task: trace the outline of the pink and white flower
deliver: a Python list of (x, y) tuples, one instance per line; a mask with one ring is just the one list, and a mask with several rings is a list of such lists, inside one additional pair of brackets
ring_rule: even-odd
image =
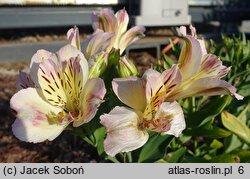
[(164, 134), (169, 134), (178, 137), (185, 128), (185, 122), (182, 109), (176, 101), (171, 101), (165, 102), (166, 98), (171, 91), (178, 87), (181, 81), (181, 76), (177, 66), (176, 65), (162, 73), (152, 70), (147, 70), (142, 78), (132, 77), (114, 79), (112, 83), (113, 90), (121, 101), (129, 107), (115, 107), (110, 113), (100, 116), (101, 122), (107, 130), (107, 137), (104, 142), (104, 148), (107, 154), (114, 157), (117, 153), (124, 152), (128, 152), (136, 149), (144, 145), (147, 141), (149, 136), (146, 130), (148, 130)]
[[(83, 54), (73, 46), (67, 45), (62, 48), (55, 54), (45, 50), (38, 50), (36, 54), (32, 57), (30, 68), (30, 74), (25, 77), (22, 73), (18, 85), (23, 88), (13, 96), (10, 102), (11, 108), (17, 112), (17, 118), (12, 127), (14, 135), (21, 140), (29, 142), (41, 142), (47, 140), (52, 140), (58, 136), (64, 129), (68, 125), (72, 122), (74, 127), (79, 126), (90, 121), (95, 115), (99, 106), (103, 100), (106, 90), (102, 79), (96, 78), (88, 79), (88, 64)], [(27, 79), (29, 79), (33, 83), (27, 83)]]
[(113, 32), (114, 36), (112, 37), (111, 42), (108, 48), (107, 47), (107, 51), (109, 51), (113, 48), (118, 49), (120, 49), (120, 54), (122, 54), (127, 47), (134, 42), (139, 39), (145, 36), (144, 34), (145, 30), (146, 29), (142, 26), (135, 26), (128, 30), (127, 29), (129, 21), (129, 17), (125, 9), (123, 9), (119, 10), (115, 15), (112, 10), (111, 10), (107, 8), (106, 9), (102, 9), (101, 11), (94, 13), (92, 17), (93, 25), (92, 25), (94, 30), (100, 29), (104, 31), (105, 32)]
[(186, 28), (183, 26), (179, 28), (183, 38), (184, 42), (178, 62), (178, 66), (180, 70), (182, 78), (181, 85), (170, 93), (168, 97), (175, 100), (192, 96), (208, 95), (207, 96), (226, 94), (230, 94), (240, 100), (244, 98), (236, 93), (236, 88), (227, 82), (221, 79), (223, 77), (227, 74), (230, 68), (223, 65), (221, 60), (215, 55), (211, 54), (207, 54), (204, 41), (197, 39), (195, 27), (191, 26), (190, 25), (191, 35), (187, 35)]

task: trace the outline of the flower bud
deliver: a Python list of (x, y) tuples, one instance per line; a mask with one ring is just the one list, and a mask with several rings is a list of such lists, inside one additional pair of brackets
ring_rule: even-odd
[[(92, 60), (90, 60), (90, 68), (89, 73), (89, 78), (96, 78), (103, 74), (104, 71), (106, 70), (108, 61), (108, 54), (104, 53), (100, 53), (102, 54), (98, 54), (95, 58), (93, 58), (93, 62), (91, 62)], [(91, 64), (92, 63), (92, 66)]]
[(130, 60), (125, 56), (123, 56), (119, 61), (119, 62), (117, 66), (117, 70), (120, 77), (123, 77), (134, 76), (138, 75), (138, 73), (137, 69), (132, 60)]

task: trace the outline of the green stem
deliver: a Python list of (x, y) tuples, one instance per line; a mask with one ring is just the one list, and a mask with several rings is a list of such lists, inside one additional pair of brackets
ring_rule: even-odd
[(123, 162), (126, 163), (127, 163), (126, 157), (127, 157), (126, 153), (123, 153)]
[(192, 112), (195, 112), (196, 108), (195, 99), (195, 97), (192, 97)]
[(120, 163), (115, 157), (107, 156), (106, 159), (111, 161), (115, 163)]
[(128, 162), (131, 163), (133, 162), (132, 156), (131, 152), (127, 152)]

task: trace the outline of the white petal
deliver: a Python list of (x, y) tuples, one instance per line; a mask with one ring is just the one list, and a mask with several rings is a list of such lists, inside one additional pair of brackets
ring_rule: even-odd
[(173, 135), (178, 138), (181, 133), (186, 127), (184, 116), (181, 106), (175, 101), (174, 102), (168, 103), (162, 103), (155, 117), (157, 118), (165, 115), (170, 116), (171, 116), (170, 129), (166, 132), (164, 132), (164, 134), (168, 134)]
[(64, 129), (68, 124), (67, 122), (61, 124), (49, 123), (47, 116), (47, 114), (51, 113), (58, 114), (62, 109), (53, 106), (43, 100), (37, 93), (36, 89), (32, 88), (29, 88), (21, 90), (12, 97), (10, 102), (11, 108), (17, 112), (17, 118), (12, 127), (13, 132), (16, 137), (23, 141), (36, 143), (38, 142), (42, 142), (46, 140), (52, 140), (58, 136)]
[(129, 77), (125, 78), (119, 78), (113, 79), (112, 84), (113, 90), (119, 99), (125, 104), (132, 108), (137, 110), (142, 111), (145, 109), (146, 105), (145, 86), (144, 80), (140, 79), (136, 77)]
[(100, 117), (101, 121), (101, 124), (105, 126), (107, 130), (107, 137), (104, 142), (104, 148), (106, 153), (111, 156), (115, 156), (117, 154), (121, 152), (127, 152), (132, 151), (144, 145), (148, 139), (148, 133), (144, 130), (139, 129), (139, 117), (137, 113), (130, 109), (125, 107), (120, 107), (116, 106), (109, 114), (105, 114)]

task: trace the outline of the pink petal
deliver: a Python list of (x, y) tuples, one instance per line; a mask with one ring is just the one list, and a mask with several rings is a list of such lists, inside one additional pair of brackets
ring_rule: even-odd
[(104, 31), (105, 32), (114, 32), (117, 24), (117, 21), (115, 16), (112, 10), (107, 8), (100, 10), (100, 12), (97, 12), (92, 15), (92, 25), (94, 30), (100, 29)]
[(127, 47), (139, 39), (144, 37), (145, 36), (144, 31), (145, 33), (145, 28), (142, 26), (136, 26), (130, 29), (120, 38), (119, 39), (119, 44), (118, 48), (120, 49), (120, 54), (122, 54)]
[(81, 106), (79, 107), (81, 110), (81, 115), (78, 120), (74, 121), (73, 126), (76, 127), (88, 122), (92, 119), (93, 119), (96, 114), (97, 110), (100, 105), (104, 100), (103, 99), (106, 93), (106, 89), (103, 80), (100, 78), (91, 78), (93, 79), (89, 79), (84, 87), (83, 92), (83, 102)]
[(191, 31), (191, 35), (196, 38), (197, 38), (196, 29), (196, 28), (191, 25), (189, 27)]
[[(117, 26), (115, 30), (115, 36), (113, 40), (113, 47), (117, 49), (121, 48), (120, 47), (120, 40), (122, 36), (127, 31), (128, 21), (129, 23), (129, 18), (127, 13), (125, 9), (122, 9), (118, 11), (115, 15), (117, 19)], [(121, 54), (123, 51), (122, 49)]]
[(187, 35), (188, 36), (183, 37), (184, 41), (183, 47), (182, 48), (181, 53), (179, 57), (178, 64), (179, 67), (184, 81), (191, 78), (192, 77), (199, 71), (200, 66), (203, 53), (202, 50), (200, 43), (197, 39), (191, 36)]
[(186, 28), (185, 26), (181, 26), (179, 29), (179, 33), (181, 33), (178, 35), (186, 36), (187, 35)]
[(164, 100), (168, 95), (168, 94), (180, 85), (182, 77), (179, 70), (177, 65), (173, 65), (171, 69), (167, 70), (166, 70), (161, 74), (158, 72), (154, 70), (148, 70), (144, 73), (143, 78), (146, 79), (147, 82), (146, 87), (146, 93), (147, 101), (149, 102), (153, 100), (154, 102), (154, 97), (156, 97), (158, 101), (159, 100)]
[(113, 90), (118, 98), (125, 104), (132, 108), (137, 110), (142, 111), (145, 109), (146, 103), (145, 88), (145, 84), (144, 80), (136, 77), (129, 77), (125, 78), (119, 78), (113, 79), (112, 84)]
[(79, 31), (77, 27), (73, 27), (75, 28), (70, 28), (72, 29), (68, 30), (67, 34), (67, 38), (72, 46), (76, 47), (77, 49), (81, 51), (80, 39), (79, 35)]
[(115, 156), (117, 154), (121, 152), (129, 152), (134, 150), (144, 145), (148, 139), (148, 133), (144, 130), (140, 130), (139, 126), (140, 124), (139, 117), (137, 113), (130, 109), (125, 107), (120, 107), (116, 106), (109, 114), (105, 114), (100, 117), (101, 121), (101, 123), (107, 130), (107, 136), (104, 142), (104, 149), (107, 154), (111, 156)]
[(62, 109), (53, 106), (46, 102), (42, 99), (34, 88), (28, 88), (21, 90), (17, 93), (11, 98), (10, 103), (11, 108), (17, 112), (17, 118), (12, 126), (12, 130), (15, 136), (21, 140), (28, 142), (34, 142), (32, 143), (42, 142), (46, 140), (52, 140), (58, 136), (64, 129), (68, 124), (66, 121), (61, 124), (49, 123), (47, 116), (49, 113), (58, 114)]
[(230, 68), (225, 67), (227, 66), (222, 65), (222, 61), (216, 55), (210, 54), (205, 54), (202, 59), (201, 68), (200, 70), (204, 72), (204, 75), (201, 77), (208, 77), (221, 78), (223, 77), (229, 72)]
[(126, 10), (124, 9), (119, 10), (118, 12), (116, 12), (115, 16), (117, 19), (117, 31), (120, 31), (115, 33), (122, 34), (127, 30), (128, 23), (129, 21), (129, 17)]
[(110, 41), (114, 34), (114, 33), (107, 32), (103, 32), (102, 30), (97, 29), (94, 34), (93, 34), (86, 39), (83, 45), (83, 49), (85, 57), (86, 57), (89, 61), (91, 57), (107, 49), (107, 48), (110, 44)]
[(194, 81), (188, 86), (183, 89), (178, 89), (178, 92), (176, 93), (171, 94), (171, 98), (178, 99), (184, 98), (192, 96), (200, 96), (204, 95), (209, 96), (225, 94), (230, 94), (240, 100), (244, 98), (236, 93), (236, 88), (231, 85), (228, 83), (226, 81), (215, 78), (202, 78), (195, 81)]
[(19, 74), (17, 81), (16, 86), (18, 90), (24, 89), (30, 87), (34, 87), (34, 83), (31, 78), (30, 75), (24, 72), (20, 71)]

